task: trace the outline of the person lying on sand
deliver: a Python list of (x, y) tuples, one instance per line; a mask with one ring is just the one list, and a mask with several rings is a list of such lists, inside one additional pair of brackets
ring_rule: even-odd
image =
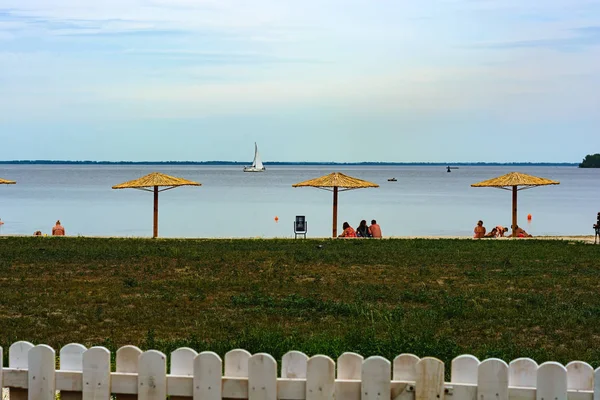
[(346, 222), (344, 222), (343, 225), (343, 231), (341, 235), (338, 236), (341, 237), (345, 237), (343, 238), (352, 237), (357, 237), (355, 230)]
[(518, 226), (515, 226), (515, 231), (516, 237), (532, 237), (532, 235), (527, 233), (527, 232)]
[(485, 236), (486, 230), (484, 226), (483, 228), (483, 221), (481, 220), (480, 219), (477, 223), (476, 227), (474, 229), (474, 238), (482, 238)]
[(495, 226), (490, 232), (484, 235), (484, 238), (496, 238), (497, 236), (497, 229)]

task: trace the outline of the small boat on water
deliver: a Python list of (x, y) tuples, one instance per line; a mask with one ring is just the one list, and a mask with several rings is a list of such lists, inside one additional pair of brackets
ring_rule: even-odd
[(263, 164), (259, 154), (256, 142), (255, 143), (255, 151), (254, 158), (253, 162), (251, 166), (244, 167), (243, 171), (246, 172), (263, 172), (266, 170)]
[(388, 181), (391, 182), (396, 182), (397, 180), (395, 177), (393, 178), (389, 178)]

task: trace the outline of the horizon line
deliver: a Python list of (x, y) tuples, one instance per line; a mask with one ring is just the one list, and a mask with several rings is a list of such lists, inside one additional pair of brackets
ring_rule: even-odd
[[(434, 161), (399, 162), (389, 161), (373, 161), (347, 162), (325, 161), (270, 161), (262, 163), (265, 165), (429, 165), (433, 166), (448, 165), (488, 165), (492, 166), (497, 165), (536, 165), (541, 166), (545, 165), (550, 166), (575, 166), (581, 164), (577, 162), (530, 162), (526, 161), (512, 162), (461, 161), (448, 162)], [(124, 160), (118, 161), (111, 161), (103, 160), (99, 161), (91, 160), (42, 160), (0, 160), (0, 165), (21, 164), (35, 164), (42, 165), (46, 164), (68, 165), (75, 164), (126, 165), (214, 165), (249, 165), (252, 161), (231, 161), (221, 160), (199, 161), (177, 161), (173, 160), (167, 161), (128, 161)]]

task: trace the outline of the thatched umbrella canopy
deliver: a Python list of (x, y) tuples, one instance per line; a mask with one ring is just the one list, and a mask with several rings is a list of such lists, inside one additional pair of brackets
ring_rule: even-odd
[(512, 190), (512, 236), (516, 237), (515, 228), (517, 225), (517, 192), (521, 190), (528, 189), (533, 187), (551, 185), (558, 185), (559, 182), (544, 178), (537, 177), (517, 172), (511, 172), (511, 173), (498, 177), (470, 185), (473, 187), (492, 187), (507, 190)]
[(339, 172), (335, 172), (328, 175), (291, 185), (294, 187), (313, 187), (334, 192), (333, 193), (333, 229), (332, 236), (337, 238), (337, 218), (338, 196), (338, 191), (344, 191), (363, 188), (371, 188), (380, 187), (377, 184), (363, 180), (348, 176)]
[[(152, 192), (154, 193), (153, 238), (158, 237), (158, 193), (164, 191), (172, 189), (181, 186), (201, 186), (201, 184), (181, 178), (171, 176), (156, 172), (154, 172), (135, 180), (128, 181), (112, 187), (112, 189), (121, 189), (132, 188)], [(162, 190), (158, 188), (162, 186)]]
[(16, 182), (14, 181), (7, 180), (0, 178), (0, 184), (16, 184)]

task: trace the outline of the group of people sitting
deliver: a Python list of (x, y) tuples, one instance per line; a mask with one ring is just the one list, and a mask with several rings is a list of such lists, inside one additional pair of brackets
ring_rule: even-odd
[(352, 237), (367, 238), (382, 238), (381, 227), (377, 224), (376, 220), (372, 220), (370, 226), (368, 225), (366, 220), (362, 220), (356, 230), (351, 227), (348, 222), (343, 222), (343, 233), (338, 237), (348, 238)]
[[(479, 220), (474, 230), (474, 238), (490, 238), (505, 237), (505, 235), (508, 231), (508, 227), (497, 226), (493, 228), (490, 232), (486, 232), (486, 229), (483, 225), (483, 221)], [(515, 225), (515, 232), (517, 237), (532, 237), (532, 235), (528, 234), (525, 230)]]

